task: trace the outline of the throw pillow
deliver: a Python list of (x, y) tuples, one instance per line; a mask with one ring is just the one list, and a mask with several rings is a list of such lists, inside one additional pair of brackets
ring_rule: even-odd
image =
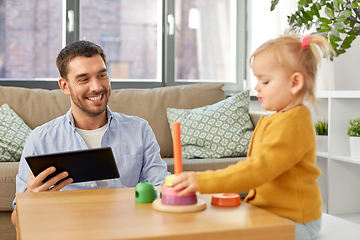
[(29, 135), (31, 130), (19, 116), (12, 110), (8, 104), (3, 104), (0, 108), (0, 162), (12, 162), (19, 161), (20, 159), (25, 142)]
[(182, 157), (187, 159), (196, 158), (213, 158), (236, 157), (246, 156), (254, 127), (249, 114), (249, 99), (250, 101), (249, 91), (244, 91), (215, 104), (193, 109), (183, 109), (167, 108), (167, 117), (172, 131), (172, 122), (180, 122), (182, 149)]

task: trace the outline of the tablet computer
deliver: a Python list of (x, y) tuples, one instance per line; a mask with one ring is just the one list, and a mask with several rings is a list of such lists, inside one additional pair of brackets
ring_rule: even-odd
[(68, 178), (73, 178), (73, 183), (119, 178), (120, 176), (118, 170), (111, 148), (99, 148), (82, 150), (63, 152), (59, 153), (24, 157), (35, 176), (51, 166), (55, 166), (56, 171), (45, 178), (43, 182), (47, 181), (51, 178), (62, 172), (66, 171), (70, 174), (68, 177), (58, 182), (57, 184)]

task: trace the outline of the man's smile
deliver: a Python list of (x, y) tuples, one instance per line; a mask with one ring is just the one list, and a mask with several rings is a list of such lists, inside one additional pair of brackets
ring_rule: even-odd
[(86, 98), (92, 101), (100, 101), (102, 99), (103, 95), (104, 94), (99, 94), (101, 95), (90, 97), (88, 97)]

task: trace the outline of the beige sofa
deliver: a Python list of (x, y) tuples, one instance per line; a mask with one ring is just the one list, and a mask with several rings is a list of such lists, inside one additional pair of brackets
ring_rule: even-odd
[[(166, 114), (166, 107), (177, 108), (190, 109), (213, 104), (226, 98), (225, 93), (222, 88), (222, 84), (193, 84), (174, 87), (166, 87), (150, 89), (125, 89), (113, 90), (109, 102), (109, 107), (113, 111), (141, 117), (148, 121), (154, 132), (161, 149), (161, 155), (168, 165), (168, 171), (174, 172), (172, 149), (172, 138)], [(67, 112), (70, 106), (70, 102), (69, 97), (60, 90), (29, 89), (14, 87), (4, 87), (0, 86), (0, 106), (6, 102), (25, 122), (28, 126), (32, 129), (61, 115)], [(15, 239), (15, 231), (10, 221), (10, 217), (12, 209), (12, 204), (15, 194), (15, 179), (18, 169), (18, 162), (0, 162), (0, 239)], [(195, 159), (183, 160), (183, 169), (196, 171), (201, 170), (224, 168), (245, 158), (223, 158), (221, 159)], [(255, 126), (260, 115), (250, 114), (250, 115)]]

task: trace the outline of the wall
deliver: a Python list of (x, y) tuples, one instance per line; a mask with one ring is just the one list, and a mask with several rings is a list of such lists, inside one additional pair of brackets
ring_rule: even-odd
[(334, 63), (335, 85), (335, 90), (360, 90), (360, 74), (358, 73), (359, 69), (360, 59), (360, 35), (354, 41), (350, 49), (345, 53), (334, 59)]

